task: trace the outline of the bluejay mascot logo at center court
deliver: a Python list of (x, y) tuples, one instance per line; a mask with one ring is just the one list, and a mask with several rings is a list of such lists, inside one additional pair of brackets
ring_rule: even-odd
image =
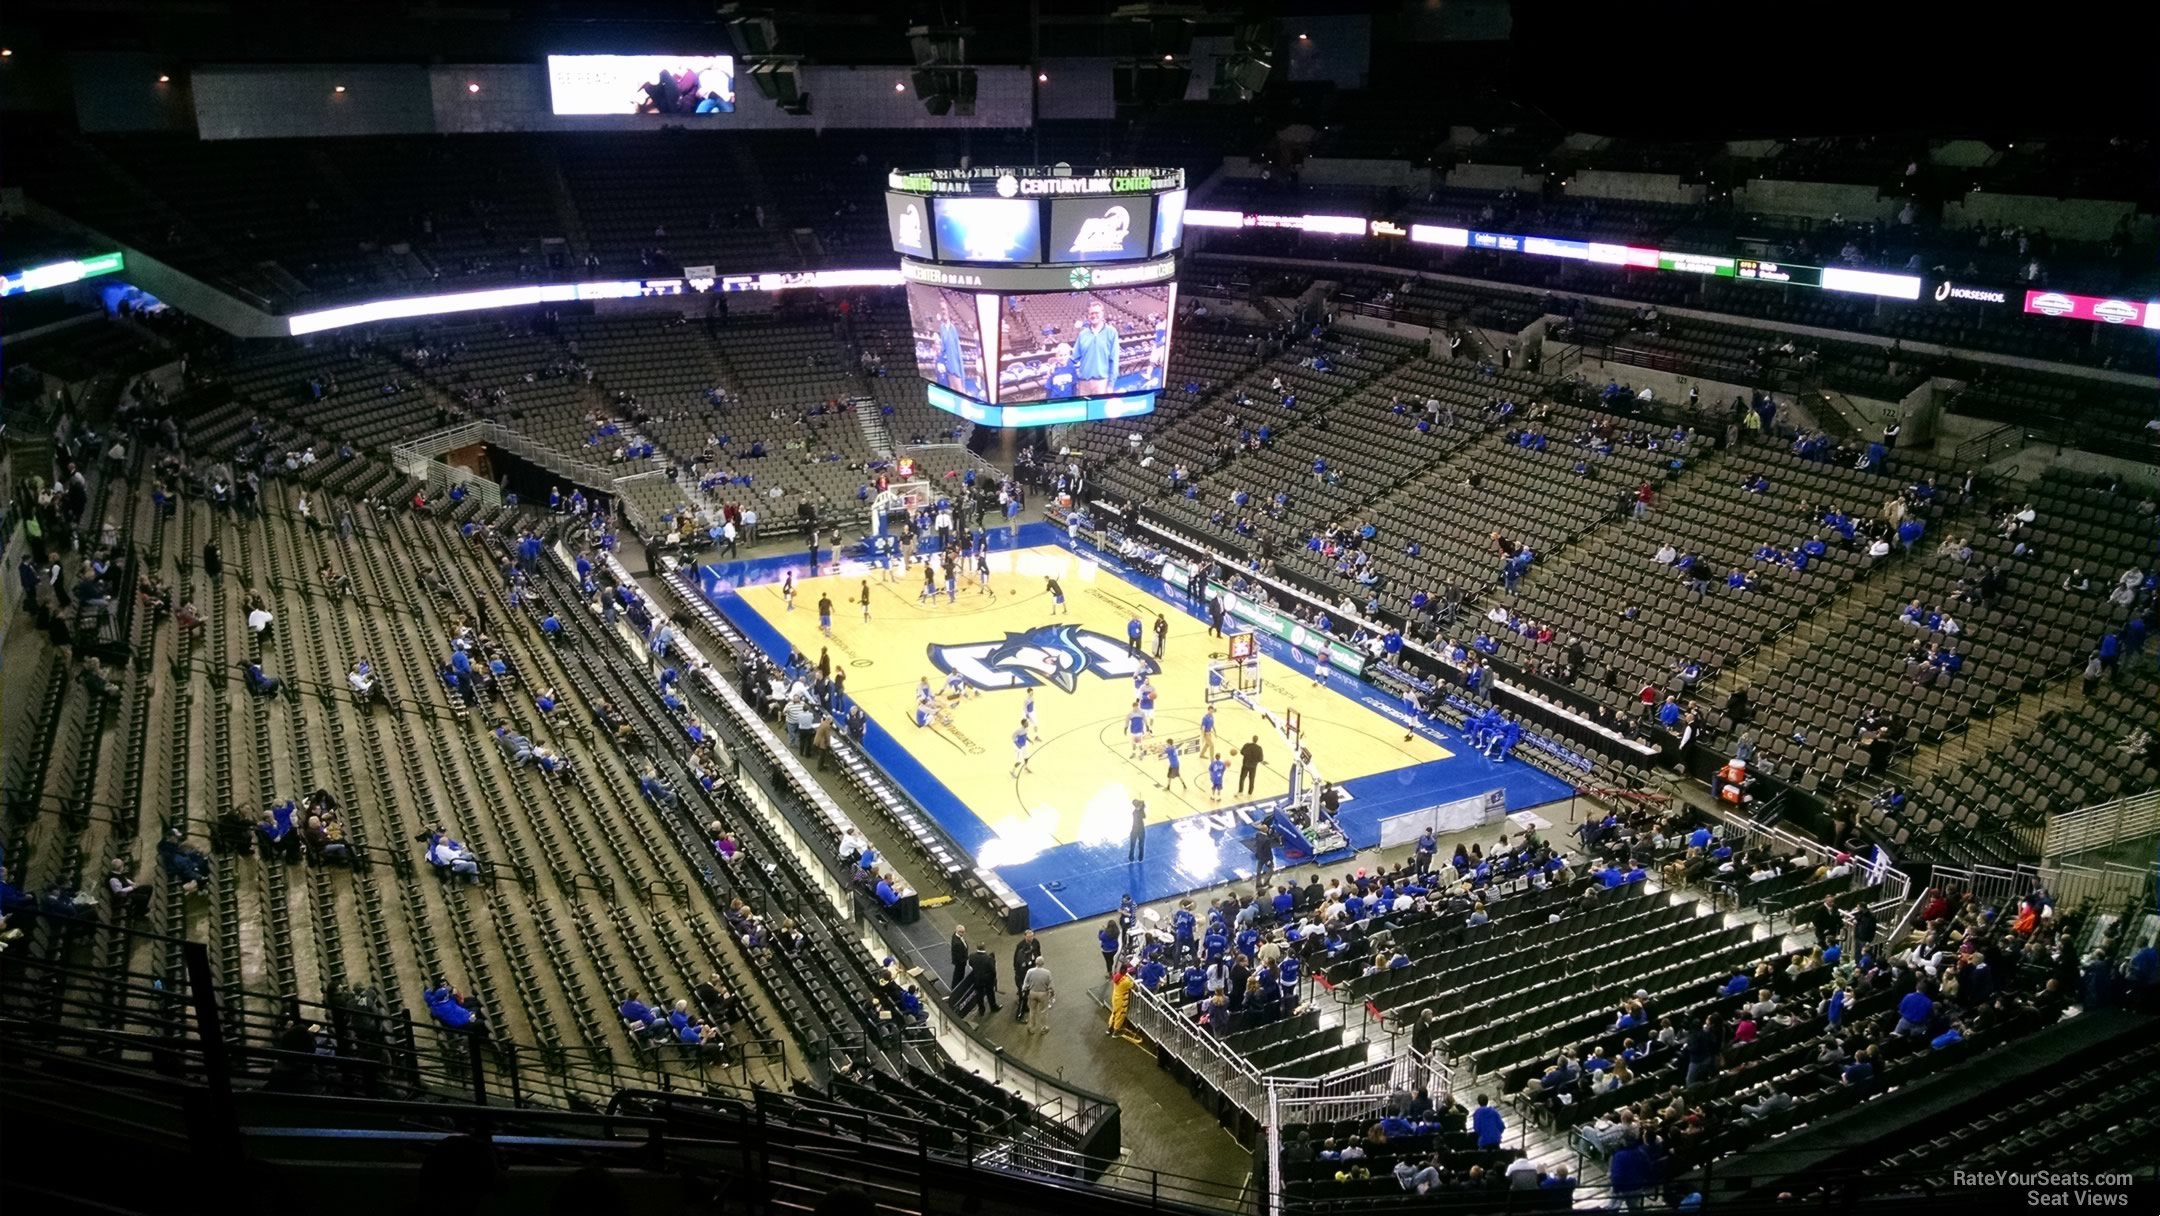
[(940, 671), (957, 674), (979, 689), (992, 690), (1051, 685), (1069, 694), (1076, 692), (1083, 673), (1105, 680), (1130, 679), (1140, 673), (1159, 674), (1160, 662), (1142, 653), (1134, 653), (1123, 640), (1075, 625), (1040, 626), (1021, 632), (1007, 632), (1002, 641), (928, 646), (928, 659)]

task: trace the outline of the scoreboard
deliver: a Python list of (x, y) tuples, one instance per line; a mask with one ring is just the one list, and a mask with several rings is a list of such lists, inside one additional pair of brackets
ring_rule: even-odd
[(1001, 426), (1041, 426), (1150, 413), (1164, 384), (1175, 321), (1175, 255), (1183, 242), (1186, 190), (1183, 170), (1142, 167), (1083, 170), (1057, 166), (894, 171), (888, 178), (886, 217), (908, 299), (918, 372), (930, 386), (929, 404), (981, 424)]

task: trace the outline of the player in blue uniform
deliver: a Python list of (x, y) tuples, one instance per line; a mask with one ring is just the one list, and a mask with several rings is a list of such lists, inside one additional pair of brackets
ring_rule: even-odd
[(832, 602), (829, 595), (821, 594), (818, 603), (819, 626), (821, 634), (828, 637), (832, 636)]
[(1023, 771), (1030, 771), (1028, 749), (1031, 739), (1028, 720), (1023, 718), (1012, 738), (1015, 751), (1015, 760), (1011, 775), (1016, 778)]
[(1150, 682), (1144, 682), (1141, 687), (1139, 702), (1146, 732), (1153, 733), (1153, 719), (1155, 711), (1156, 691)]
[(1219, 804), (1222, 798), (1225, 774), (1227, 770), (1227, 762), (1222, 756), (1217, 755), (1209, 762), (1208, 771), (1211, 788), (1211, 799)]
[(967, 696), (977, 695), (977, 690), (964, 679), (958, 671), (948, 672), (946, 683), (946, 695), (949, 700), (956, 703)]
[(1022, 725), (1036, 741), (1040, 741), (1040, 736), (1036, 720), (1036, 706), (1033, 686), (1029, 686), (1025, 694)]
[(1145, 719), (1141, 710), (1140, 702), (1136, 699), (1132, 704), (1128, 714), (1128, 732), (1131, 743), (1131, 757), (1137, 759), (1143, 755), (1143, 746), (1142, 741), (1146, 728)]
[(1064, 592), (1060, 583), (1055, 577), (1046, 577), (1046, 589), (1051, 596), (1053, 601), (1052, 615), (1061, 613), (1069, 615), (1069, 609), (1066, 605)]
[(1190, 789), (1181, 774), (1180, 756), (1175, 739), (1167, 739), (1164, 746), (1164, 756), (1167, 766), (1165, 778), (1160, 787), (1166, 791), (1170, 788), (1170, 784), (1174, 782), (1182, 789)]

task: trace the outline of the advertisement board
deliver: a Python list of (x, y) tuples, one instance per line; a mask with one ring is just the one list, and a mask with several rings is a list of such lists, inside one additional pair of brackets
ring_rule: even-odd
[(1088, 262), (1140, 259), (1148, 257), (1152, 230), (1152, 213), (1147, 197), (1116, 197), (1112, 198), (1060, 198), (1051, 200), (1047, 260), (1059, 262)]
[(88, 278), (119, 272), (125, 269), (124, 253), (115, 251), (80, 259), (73, 259), (24, 269), (0, 276), (0, 297), (26, 293), (61, 286)]
[(935, 383), (926, 386), (926, 401), (933, 407), (979, 425), (994, 427), (1037, 427), (1134, 417), (1150, 413), (1155, 409), (1158, 395), (1152, 392), (1095, 398), (1081, 398), (1012, 405), (993, 405), (956, 394)]
[(1087, 266), (1034, 265), (1018, 266), (944, 265), (903, 258), (897, 275), (905, 281), (994, 292), (1042, 293), (1095, 287), (1138, 286), (1168, 282), (1176, 273), (1176, 260), (1173, 254), (1147, 260), (1111, 265)]
[(1920, 276), (1850, 269), (1841, 267), (1826, 267), (1820, 271), (1820, 286), (1826, 290), (1907, 300), (1919, 300), (1922, 284)]
[(729, 113), (735, 108), (733, 57), (720, 54), (656, 54), (636, 55), (590, 54), (586, 55), (548, 55), (547, 65), (552, 113), (559, 116), (630, 115), (681, 117)]
[(1819, 288), (1821, 284), (1821, 268), (1757, 259), (1737, 259), (1734, 277), (1757, 281)]
[(935, 234), (939, 255), (945, 260), (983, 262), (1040, 262), (1042, 250), (1039, 204), (1032, 200), (964, 197), (938, 197), (932, 200)]
[(2160, 309), (2155, 309), (2155, 302), (2091, 296), (2055, 291), (2028, 291), (2024, 295), (2023, 310), (2026, 314), (2075, 319), (2115, 325), (2140, 325), (2150, 328), (2160, 328)]
[(1933, 300), (1938, 303), (1966, 302), (1996, 305), (2004, 305), (2011, 301), (2011, 293), (2008, 289), (1944, 280), (1936, 283), (1930, 293)]
[[(1291, 645), (1309, 656), (1323, 645), (1327, 648), (1332, 669), (1354, 677), (1361, 676), (1368, 661), (1364, 653), (1335, 638), (1315, 632), (1295, 618), (1233, 592), (1221, 582), (1210, 581), (1207, 592), (1223, 602), (1229, 615)], [(1174, 560), (1164, 563), (1161, 577), (1172, 586), (1188, 586), (1194, 573), (1191, 563)]]

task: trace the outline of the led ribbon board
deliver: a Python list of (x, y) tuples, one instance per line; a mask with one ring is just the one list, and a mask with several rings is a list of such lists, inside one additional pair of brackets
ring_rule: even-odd
[(119, 272), (125, 268), (124, 255), (118, 251), (80, 259), (73, 259), (20, 270), (0, 276), (0, 298), (62, 286), (89, 278)]

